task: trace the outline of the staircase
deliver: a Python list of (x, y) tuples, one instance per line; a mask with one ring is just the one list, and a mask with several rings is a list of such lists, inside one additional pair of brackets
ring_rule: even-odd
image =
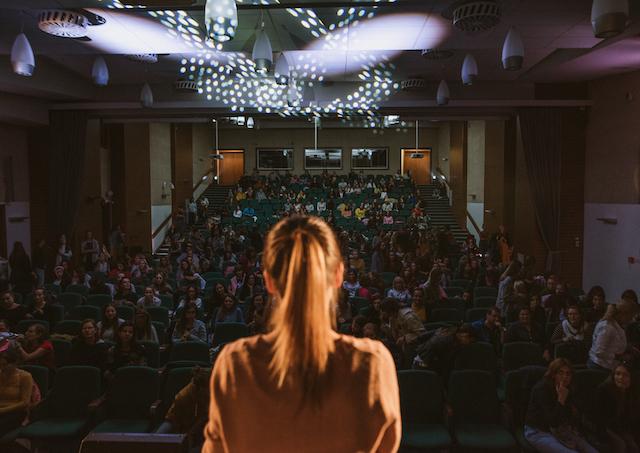
[(458, 224), (452, 212), (446, 193), (441, 193), (441, 198), (437, 199), (433, 197), (433, 185), (422, 185), (418, 187), (418, 198), (421, 202), (422, 206), (426, 206), (426, 211), (431, 219), (431, 226), (435, 228), (440, 228), (445, 226), (449, 227), (458, 244), (464, 242), (468, 234), (465, 228), (461, 228)]
[(203, 192), (199, 200), (203, 197), (207, 197), (209, 201), (208, 215), (213, 215), (215, 210), (227, 205), (228, 201), (228, 193), (232, 186), (224, 186), (216, 185), (212, 184)]

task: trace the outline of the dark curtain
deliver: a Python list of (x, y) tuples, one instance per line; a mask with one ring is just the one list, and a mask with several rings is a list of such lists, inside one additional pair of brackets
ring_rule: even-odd
[(73, 233), (79, 207), (83, 180), (83, 173), (85, 157), (87, 114), (81, 111), (51, 111), (49, 124), (50, 136), (49, 181), (48, 216), (48, 230), (53, 243), (57, 243), (57, 239), (60, 234), (66, 234), (69, 244)]
[(548, 250), (547, 263), (547, 270), (557, 271), (559, 266), (560, 197), (561, 175), (562, 129), (562, 115), (560, 109), (554, 108), (523, 108), (518, 111), (519, 116), (522, 140), (525, 159), (537, 222), (541, 236)]

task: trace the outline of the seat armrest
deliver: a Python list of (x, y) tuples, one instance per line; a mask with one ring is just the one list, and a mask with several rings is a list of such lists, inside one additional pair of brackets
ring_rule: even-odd
[(153, 419), (154, 418), (158, 415), (159, 409), (162, 403), (162, 400), (159, 399), (155, 401), (150, 405), (150, 415)]
[(92, 401), (88, 404), (88, 410), (93, 413), (94, 413), (101, 409), (101, 408), (104, 404), (106, 401), (106, 395), (102, 395), (102, 396)]

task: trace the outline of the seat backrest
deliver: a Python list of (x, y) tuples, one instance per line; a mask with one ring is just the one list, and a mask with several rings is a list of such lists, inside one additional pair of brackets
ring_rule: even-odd
[(464, 289), (460, 287), (450, 286), (444, 289), (448, 297), (454, 297), (461, 296), (464, 290)]
[(161, 301), (161, 306), (166, 308), (169, 309), (173, 309), (174, 305), (173, 297), (170, 295), (163, 294), (158, 296)]
[(458, 310), (454, 308), (438, 308), (433, 310), (429, 318), (429, 322), (459, 322), (463, 320), (463, 314)]
[(55, 374), (53, 386), (47, 399), (49, 403), (49, 416), (57, 418), (85, 417), (88, 412), (88, 404), (99, 397), (101, 393), (101, 373), (98, 368), (85, 366), (67, 366), (58, 369)]
[(58, 302), (64, 306), (67, 313), (74, 307), (82, 304), (83, 300), (81, 295), (76, 293), (66, 292), (62, 292), (58, 297)]
[(450, 281), (450, 286), (462, 288), (466, 290), (470, 287), (472, 282), (470, 280), (462, 279), (454, 279)]
[(103, 306), (113, 302), (112, 296), (105, 294), (93, 294), (87, 296), (86, 304), (89, 305), (96, 306), (102, 308)]
[(16, 333), (24, 334), (28, 328), (35, 324), (39, 324), (43, 326), (46, 330), (46, 332), (50, 332), (50, 326), (48, 321), (42, 320), (26, 319), (18, 322), (16, 326)]
[(152, 321), (158, 322), (162, 322), (166, 328), (169, 324), (169, 313), (167, 307), (158, 306), (160, 307), (148, 307), (147, 310)]
[(48, 368), (43, 366), (35, 365), (30, 365), (26, 364), (20, 366), (20, 368), (30, 373), (34, 381), (37, 385), (43, 398), (47, 395), (49, 388), (49, 383), (50, 373)]
[(497, 297), (498, 293), (497, 288), (491, 287), (476, 287), (474, 290), (474, 299), (478, 298), (479, 297)]
[(72, 284), (73, 285), (69, 285), (65, 288), (65, 292), (74, 293), (80, 294), (82, 296), (86, 296), (88, 293), (88, 289), (86, 286), (82, 285)]
[(458, 350), (455, 357), (454, 365), (454, 369), (459, 370), (469, 369), (472, 370), (483, 370), (495, 374), (498, 368), (497, 357), (493, 345), (485, 342), (476, 342), (465, 346)]
[(147, 361), (147, 366), (154, 368), (159, 368), (159, 344), (154, 342), (148, 341), (138, 341), (139, 344), (144, 347), (146, 355)]
[(466, 310), (466, 306), (464, 300), (459, 297), (451, 297), (446, 300), (436, 303), (433, 307), (434, 309), (445, 308), (454, 308), (460, 310), (463, 314)]
[(574, 365), (585, 365), (588, 359), (588, 351), (586, 345), (580, 341), (574, 341), (572, 342), (565, 342), (556, 344), (554, 354), (554, 358), (564, 358), (570, 361)]
[(506, 402), (513, 412), (514, 424), (519, 425), (523, 424), (530, 398), (531, 391), (534, 385), (542, 379), (546, 371), (546, 367), (538, 366), (526, 366), (519, 369), (508, 371), (505, 375), (504, 381), (505, 397)]
[(209, 346), (204, 343), (196, 341), (189, 341), (185, 342), (177, 343), (173, 345), (170, 353), (169, 362), (186, 361), (192, 361), (197, 362), (210, 363)]
[(222, 344), (231, 342), (249, 335), (249, 331), (247, 325), (243, 323), (218, 323), (215, 327), (212, 343), (214, 347)]
[(126, 321), (133, 321), (133, 319), (135, 311), (133, 307), (125, 305), (120, 305), (116, 307), (116, 310), (118, 318), (124, 319)]
[(465, 318), (466, 322), (473, 322), (485, 318), (487, 312), (487, 308), (474, 308), (467, 310), (465, 313)]
[(74, 320), (82, 321), (86, 319), (92, 319), (97, 322), (101, 320), (101, 312), (100, 308), (95, 306), (89, 305), (80, 305), (71, 309), (70, 313), (67, 315), (67, 319)]
[(60, 334), (64, 334), (68, 335), (75, 336), (79, 335), (81, 330), (81, 321), (79, 320), (68, 319), (60, 322), (55, 326), (55, 333)]
[(434, 371), (418, 370), (403, 370), (398, 372), (398, 381), (400, 393), (400, 403), (403, 423), (443, 423), (443, 393), (442, 384), (439, 376)]
[(52, 338), (51, 341), (54, 349), (54, 353), (55, 361), (56, 368), (63, 366), (67, 363), (72, 344), (70, 341), (62, 339)]
[(150, 408), (153, 402), (158, 399), (160, 378), (157, 370), (149, 367), (139, 366), (128, 366), (117, 369), (106, 399), (107, 417), (111, 418), (126, 419), (148, 419), (150, 416)]
[(482, 296), (474, 299), (474, 307), (477, 308), (486, 308), (493, 307), (496, 303), (496, 297), (488, 296)]
[(594, 412), (595, 406), (595, 400), (594, 396), (596, 392), (597, 387), (608, 377), (610, 373), (602, 370), (585, 369), (575, 371), (572, 381), (572, 385), (574, 393), (574, 403), (581, 412), (586, 415), (592, 415)]
[(542, 348), (538, 344), (530, 342), (512, 342), (504, 344), (503, 349), (503, 366), (505, 371), (517, 369), (529, 365), (542, 365), (544, 364)]
[(456, 370), (451, 373), (448, 389), (448, 398), (453, 410), (453, 415), (454, 423), (475, 423), (480, 424), (497, 423), (499, 418), (499, 404), (496, 391), (496, 385), (495, 376), (487, 371), (475, 370)]

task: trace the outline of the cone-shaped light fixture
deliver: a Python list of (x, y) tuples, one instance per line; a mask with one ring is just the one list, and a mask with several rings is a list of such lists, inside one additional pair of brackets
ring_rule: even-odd
[(273, 58), (272, 47), (268, 36), (264, 30), (264, 23), (263, 26), (257, 31), (252, 53), (252, 59), (255, 64), (255, 70), (260, 73), (265, 73), (269, 71), (273, 62)]
[(290, 67), (283, 51), (277, 59), (274, 72), (275, 72), (275, 80), (278, 85), (287, 85), (289, 80), (290, 72)]
[(205, 24), (208, 36), (215, 41), (220, 42), (225, 42), (234, 38), (238, 24), (238, 17), (236, 0), (207, 0), (205, 7)]
[(21, 33), (16, 37), (11, 50), (11, 61), (14, 72), (19, 75), (28, 77), (32, 75), (35, 68), (35, 60), (32, 48), (25, 34)]
[(513, 28), (511, 28), (508, 33), (503, 44), (502, 55), (502, 62), (504, 70), (521, 70), (524, 59), (524, 44), (518, 32)]
[(246, 121), (246, 124), (247, 128), (251, 129), (254, 128), (254, 119), (252, 117), (248, 117)]
[(619, 34), (625, 29), (629, 14), (629, 0), (593, 0), (591, 15), (591, 19), (594, 35), (599, 38), (609, 38)]
[(148, 83), (147, 84), (146, 81), (141, 90), (140, 99), (140, 101), (143, 107), (148, 108), (152, 107), (153, 103), (154, 103), (152, 90)]
[(436, 99), (437, 105), (447, 105), (449, 101), (450, 97), (450, 93), (448, 85), (445, 80), (441, 80), (437, 90), (437, 94)]
[(467, 54), (464, 60), (461, 71), (461, 77), (464, 85), (472, 85), (476, 78), (478, 74), (478, 68), (477, 63), (475, 59), (472, 54)]
[(108, 68), (105, 61), (103, 57), (98, 56), (93, 63), (91, 75), (94, 84), (98, 86), (107, 86), (109, 78), (109, 73)]

